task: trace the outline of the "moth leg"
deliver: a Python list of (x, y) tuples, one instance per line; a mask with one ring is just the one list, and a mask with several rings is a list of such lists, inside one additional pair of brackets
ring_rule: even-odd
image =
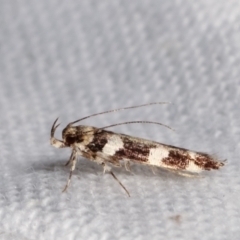
[(174, 169), (166, 169), (171, 172), (172, 172), (181, 176), (195, 178), (203, 178), (203, 176), (201, 176), (201, 175), (188, 172), (185, 172)]
[(73, 150), (70, 157), (68, 161), (68, 162), (64, 165), (67, 166), (71, 163), (72, 163), (74, 155), (74, 150)]
[(155, 166), (151, 166), (152, 173), (155, 175), (156, 175), (155, 169), (156, 170)]
[(132, 172), (130, 166), (130, 162), (127, 160), (124, 161), (124, 166), (126, 170), (126, 171), (131, 172)]
[(177, 172), (178, 175), (186, 177), (195, 178), (204, 178), (204, 176), (197, 174), (190, 173), (184, 172)]
[(107, 157), (102, 154), (103, 153), (97, 152), (95, 157), (95, 161), (96, 161), (101, 164), (103, 163), (101, 162), (109, 163), (115, 167), (120, 167), (122, 166), (119, 161), (119, 159), (114, 156), (109, 156), (106, 158)]
[(103, 174), (105, 174), (107, 172), (111, 172), (111, 167), (107, 165), (103, 162), (102, 164), (103, 168)]
[[(128, 191), (123, 184), (122, 184), (111, 170), (111, 167), (105, 163), (107, 161), (114, 165), (114, 166), (119, 167), (120, 165), (119, 161), (116, 159), (111, 159), (109, 162), (109, 159), (105, 160), (102, 156), (98, 155), (94, 157), (93, 156), (95, 155), (88, 152), (79, 151), (83, 157), (90, 159), (89, 160), (95, 161), (103, 166), (103, 173), (109, 172), (113, 177), (120, 185), (125, 191), (130, 198), (130, 195)], [(69, 183), (68, 182), (64, 190), (68, 188)], [(70, 174), (69, 179), (70, 181), (71, 175), (71, 171)], [(72, 172), (75, 168), (75, 165), (73, 169)]]
[(115, 175), (111, 170), (111, 168), (105, 164), (105, 162), (102, 163), (102, 165), (104, 170), (104, 174), (106, 171), (110, 173), (113, 177), (125, 191), (130, 198), (130, 193), (129, 192), (125, 187)]
[(69, 177), (67, 183), (62, 192), (65, 192), (69, 186), (70, 184), (73, 172), (75, 169), (76, 164), (77, 160), (76, 152), (73, 150), (72, 154), (69, 161), (70, 161), (72, 165), (70, 171)]
[(129, 192), (125, 187), (119, 180), (111, 170), (110, 173), (113, 177), (120, 185), (125, 191), (130, 198), (130, 193)]

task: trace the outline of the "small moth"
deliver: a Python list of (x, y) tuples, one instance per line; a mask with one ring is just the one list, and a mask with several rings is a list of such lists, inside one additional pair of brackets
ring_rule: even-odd
[(157, 103), (152, 103), (129, 107), (116, 109), (95, 114), (85, 117), (70, 123), (62, 130), (62, 140), (59, 140), (54, 137), (55, 131), (60, 124), (57, 124), (58, 117), (52, 125), (50, 136), (50, 144), (57, 148), (63, 148), (68, 147), (72, 148), (71, 156), (66, 164), (71, 166), (69, 178), (63, 192), (67, 189), (70, 183), (72, 175), (76, 165), (77, 160), (77, 156), (82, 156), (103, 166), (103, 171), (108, 172), (114, 177), (130, 197), (129, 193), (127, 190), (111, 170), (111, 166), (118, 167), (125, 166), (126, 170), (130, 171), (130, 163), (136, 163), (163, 168), (180, 174), (186, 176), (192, 176), (204, 170), (218, 169), (224, 165), (224, 163), (217, 160), (216, 157), (205, 153), (193, 151), (186, 149), (160, 143), (153, 141), (127, 135), (113, 132), (104, 129), (119, 125), (133, 123), (151, 123), (161, 125), (171, 129), (169, 126), (157, 122), (143, 121), (137, 121), (120, 123), (100, 128), (82, 125), (74, 126), (73, 125), (78, 122), (97, 115), (124, 110), (132, 108), (136, 108), (156, 104), (165, 104), (168, 102), (155, 102)]

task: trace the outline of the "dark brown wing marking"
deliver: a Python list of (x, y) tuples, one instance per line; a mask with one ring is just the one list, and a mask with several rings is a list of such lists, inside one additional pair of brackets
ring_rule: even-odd
[(186, 151), (178, 150), (170, 150), (169, 153), (168, 157), (162, 159), (162, 163), (163, 163), (170, 166), (176, 167), (178, 169), (186, 169), (186, 168), (189, 164), (190, 159), (191, 159), (189, 155)]
[[(91, 151), (95, 153), (97, 152), (101, 152), (104, 147), (108, 141), (106, 136), (107, 135), (103, 134), (96, 133), (95, 135), (94, 133), (94, 137), (92, 141), (92, 142), (89, 143), (86, 147)], [(101, 130), (100, 133), (102, 132)]]
[(153, 146), (147, 145), (143, 143), (130, 140), (128, 138), (124, 137), (122, 137), (123, 144), (124, 144), (123, 148), (116, 151), (115, 156), (116, 156), (120, 159), (125, 159), (123, 158), (134, 160), (143, 162), (147, 162), (150, 150)]
[(185, 170), (188, 166), (190, 162), (190, 161), (197, 165), (200, 168), (204, 170), (219, 169), (222, 165), (223, 167), (224, 163), (216, 161), (211, 155), (204, 153), (197, 152), (195, 158), (191, 157), (188, 151), (183, 149), (178, 149), (180, 150), (175, 149), (177, 150), (170, 150), (169, 153), (168, 157), (162, 159), (162, 163), (163, 163), (169, 166), (175, 167), (176, 169), (180, 169)]
[(218, 169), (225, 164), (222, 162), (215, 161), (211, 155), (204, 153), (198, 153), (198, 156), (194, 159), (194, 163), (201, 168), (205, 170)]

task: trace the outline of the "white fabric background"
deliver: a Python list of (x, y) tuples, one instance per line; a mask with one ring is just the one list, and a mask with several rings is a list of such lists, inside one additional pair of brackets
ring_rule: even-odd
[[(240, 90), (240, 2), (233, 0), (204, 0), (198, 1), (169, 0), (122, 0), (72, 0), (68, 1), (52, 0), (20, 0), (16, 1), (2, 0), (0, 4), (0, 180), (0, 239), (172, 239), (238, 239), (240, 235), (240, 176), (239, 172), (240, 122), (239, 102)], [(176, 129), (176, 133), (155, 125), (129, 125), (113, 128), (112, 130), (182, 147), (217, 154), (222, 160), (227, 159), (227, 165), (219, 171), (207, 172), (204, 178), (185, 178), (159, 170), (155, 176), (148, 167), (132, 166), (133, 175), (122, 169), (114, 170), (117, 176), (131, 193), (130, 199), (109, 174), (102, 175), (102, 168), (80, 157), (69, 190), (65, 193), (61, 192), (67, 180), (69, 171), (64, 165), (70, 154), (70, 149), (55, 149), (49, 145), (50, 127), (58, 115), (62, 123), (56, 135), (61, 138), (60, 130), (69, 122), (90, 114), (115, 108), (157, 101), (170, 101), (175, 104), (155, 106), (100, 116), (82, 123), (87, 125), (102, 126), (130, 120), (151, 120), (168, 124)]]

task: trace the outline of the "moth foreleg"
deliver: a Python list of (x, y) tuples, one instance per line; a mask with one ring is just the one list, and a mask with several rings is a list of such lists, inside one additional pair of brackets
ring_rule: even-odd
[(69, 186), (70, 184), (73, 172), (75, 169), (76, 164), (77, 160), (76, 152), (77, 151), (73, 150), (72, 154), (68, 162), (67, 163), (67, 164), (71, 163), (72, 164), (71, 167), (69, 177), (66, 185), (62, 192), (65, 192)]
[(71, 163), (72, 163), (74, 155), (74, 150), (73, 150), (70, 157), (68, 161), (68, 162), (64, 165), (67, 166)]

